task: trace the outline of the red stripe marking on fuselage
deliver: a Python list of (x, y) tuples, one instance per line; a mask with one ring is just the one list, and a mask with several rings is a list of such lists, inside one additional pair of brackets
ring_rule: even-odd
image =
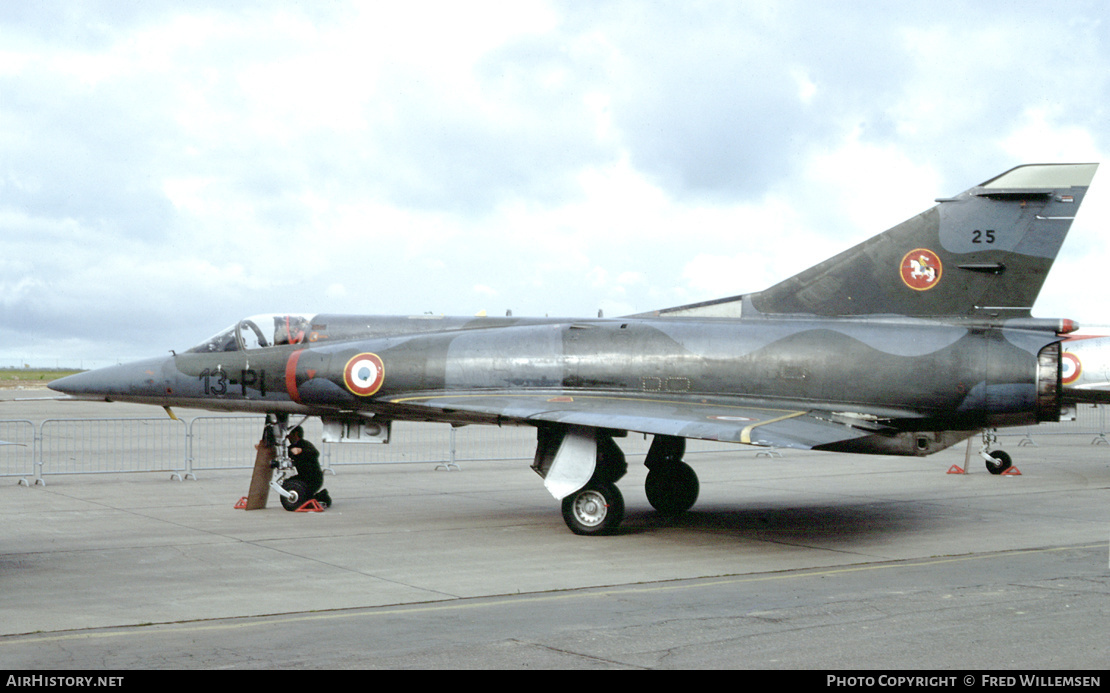
[(287, 393), (292, 401), (298, 404), (302, 404), (297, 388), (296, 381), (296, 367), (303, 350), (297, 350), (292, 353), (287, 362), (285, 372), (285, 382)]

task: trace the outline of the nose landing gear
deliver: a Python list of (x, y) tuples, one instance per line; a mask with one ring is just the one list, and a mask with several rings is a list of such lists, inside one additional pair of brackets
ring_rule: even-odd
[[(246, 499), (245, 509), (265, 509), (270, 490), (279, 495), (283, 507), (289, 511), (296, 511), (314, 498), (312, 490), (304, 480), (296, 477), (297, 472), (290, 456), (287, 435), (290, 428), (287, 414), (268, 414), (261, 441), (256, 447), (258, 451), (249, 493)], [(322, 496), (321, 504), (330, 505), (330, 498)]]

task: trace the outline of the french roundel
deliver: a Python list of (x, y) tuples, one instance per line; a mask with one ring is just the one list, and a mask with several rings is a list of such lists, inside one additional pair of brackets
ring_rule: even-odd
[(380, 357), (372, 353), (362, 353), (353, 357), (348, 361), (344, 370), (344, 382), (349, 391), (356, 395), (363, 396), (370, 396), (379, 390), (384, 380), (384, 366)]
[(1064, 352), (1061, 356), (1061, 376), (1063, 384), (1070, 384), (1076, 381), (1082, 373), (1082, 365), (1078, 357), (1069, 352)]

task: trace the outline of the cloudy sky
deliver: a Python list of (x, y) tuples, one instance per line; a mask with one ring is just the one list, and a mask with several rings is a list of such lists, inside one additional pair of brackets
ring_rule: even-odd
[[(1110, 5), (1104, 2), (709, 2), (585, 1), (432, 2), (88, 0), (84, 2), (0, 0), (0, 367), (20, 363), (94, 366), (185, 349), (244, 316), (271, 311), (473, 315), (619, 315), (762, 289), (1017, 164), (1033, 162), (1103, 161), (1110, 148)], [(1108, 324), (1103, 264), (1110, 258), (1110, 167), (1103, 167), (1033, 314)]]

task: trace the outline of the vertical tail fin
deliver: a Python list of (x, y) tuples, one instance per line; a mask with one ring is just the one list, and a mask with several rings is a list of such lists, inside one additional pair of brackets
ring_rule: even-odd
[(895, 314), (911, 316), (974, 316), (1007, 318), (1027, 317), (1097, 169), (1097, 164), (1038, 164), (1019, 166), (951, 198), (941, 199), (935, 207), (764, 291), (749, 296), (752, 306), (761, 313), (836, 316)]

